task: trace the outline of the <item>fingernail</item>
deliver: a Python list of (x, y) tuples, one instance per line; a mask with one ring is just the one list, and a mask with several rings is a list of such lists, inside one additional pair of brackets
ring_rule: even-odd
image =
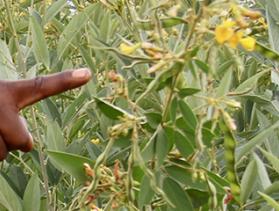
[(85, 68), (81, 69), (78, 69), (73, 71), (72, 76), (73, 78), (82, 79), (88, 78), (91, 77), (91, 73), (89, 69)]

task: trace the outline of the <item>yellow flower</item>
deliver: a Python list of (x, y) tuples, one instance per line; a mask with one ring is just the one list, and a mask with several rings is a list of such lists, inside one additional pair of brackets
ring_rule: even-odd
[(231, 27), (235, 26), (236, 23), (233, 21), (228, 20), (224, 22), (216, 27), (215, 32), (215, 37), (218, 43), (222, 44), (227, 41), (233, 36), (234, 32), (233, 28)]
[(92, 143), (96, 145), (100, 144), (100, 141), (97, 137), (96, 139), (92, 139), (91, 142)]
[(231, 38), (230, 38), (228, 42), (229, 42), (229, 45), (230, 47), (235, 49), (242, 38), (243, 34), (243, 32), (241, 31), (237, 31), (237, 32), (233, 34)]
[(129, 55), (134, 53), (141, 45), (139, 44), (132, 45), (128, 45), (124, 43), (121, 43), (119, 47), (120, 51), (124, 54), (125, 54)]
[(247, 38), (243, 38), (239, 41), (243, 48), (247, 50), (248, 51), (253, 51), (255, 48), (256, 44), (256, 40), (254, 38), (250, 37), (245, 37)]

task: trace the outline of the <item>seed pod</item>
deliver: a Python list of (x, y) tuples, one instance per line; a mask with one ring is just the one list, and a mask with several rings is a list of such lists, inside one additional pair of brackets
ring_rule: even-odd
[(237, 202), (239, 202), (240, 194), (240, 188), (238, 180), (236, 171), (235, 170), (235, 154), (236, 142), (232, 133), (231, 127), (228, 123), (226, 112), (222, 112), (223, 116), (222, 120), (220, 122), (220, 127), (224, 134), (224, 150), (226, 163), (227, 169), (227, 180), (228, 180), (230, 184), (231, 192)]

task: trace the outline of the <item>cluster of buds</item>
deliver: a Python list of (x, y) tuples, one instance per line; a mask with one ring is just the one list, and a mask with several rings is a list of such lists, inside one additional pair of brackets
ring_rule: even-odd
[[(103, 165), (100, 166), (100, 170), (99, 181), (97, 188), (94, 192), (94, 194), (89, 194), (86, 199), (85, 204), (87, 206), (93, 211), (101, 211), (102, 209), (96, 206), (95, 201), (101, 194), (104, 194), (112, 196), (112, 206), (114, 209), (118, 208), (121, 204), (125, 203), (126, 199), (125, 189), (126, 187), (125, 183), (126, 179), (126, 175), (123, 171), (122, 173), (120, 163), (117, 159), (112, 169), (111, 169)], [(86, 175), (94, 179), (95, 175), (93, 170), (88, 163), (84, 163), (84, 167)], [(89, 181), (86, 183), (86, 187), (88, 187)]]
[(138, 123), (139, 119), (134, 116), (130, 115), (124, 115), (124, 116), (120, 118), (121, 122), (121, 123), (115, 125), (109, 129), (109, 134), (111, 138), (115, 139), (119, 137), (120, 136), (127, 136), (129, 132), (130, 129), (134, 128), (134, 126)]
[(112, 94), (115, 96), (122, 96), (126, 98), (128, 97), (128, 89), (125, 80), (122, 75), (121, 75), (115, 72), (117, 71), (112, 70), (107, 73), (107, 79), (112, 82), (115, 83), (116, 87), (115, 88), (115, 93)]

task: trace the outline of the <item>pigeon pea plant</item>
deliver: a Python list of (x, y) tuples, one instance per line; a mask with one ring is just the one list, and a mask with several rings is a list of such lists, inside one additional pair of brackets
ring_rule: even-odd
[(13, 79), (28, 78), (72, 68), (88, 66), (92, 71), (93, 79), (85, 88), (47, 99), (23, 111), (35, 139), (35, 148), (31, 153), (12, 152), (6, 161), (1, 163), (0, 188), (0, 210), (16, 211), (59, 210), (153, 210), (161, 211), (256, 210), (266, 211), (279, 210), (279, 157), (279, 111), (278, 94), (279, 76), (278, 72), (279, 30), (278, 22), (279, 4), (276, 0), (239, 1), (231, 0), (88, 0), (58, 1), (26, 0), (17, 1), (1, 0), (0, 7), (0, 71), (1, 79)]

